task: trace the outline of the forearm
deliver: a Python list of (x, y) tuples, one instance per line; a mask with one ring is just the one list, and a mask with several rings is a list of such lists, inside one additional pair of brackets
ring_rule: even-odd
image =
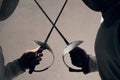
[(14, 78), (19, 75), (25, 72), (25, 71), (22, 70), (18, 62), (18, 60), (15, 60), (15, 61), (8, 63), (5, 67), (5, 74), (4, 72), (5, 77), (8, 77), (10, 79)]

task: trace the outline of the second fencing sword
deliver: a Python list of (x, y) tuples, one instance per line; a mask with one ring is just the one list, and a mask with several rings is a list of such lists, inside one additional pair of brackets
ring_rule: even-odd
[(74, 72), (81, 72), (83, 70), (81, 69), (74, 69), (71, 67), (66, 63), (64, 58), (67, 53), (68, 53), (73, 49), (82, 43), (84, 41), (78, 40), (80, 41), (76, 41), (69, 43), (67, 40), (56, 26), (57, 25), (54, 25), (54, 24), (50, 18), (47, 14), (43, 9), (39, 3), (37, 1), (36, 3), (41, 10), (50, 22), (51, 24), (55, 26), (54, 28), (55, 28), (62, 38), (67, 45), (65, 49), (64, 50), (63, 55), (62, 53), (62, 58), (64, 63), (69, 69), (69, 71)]

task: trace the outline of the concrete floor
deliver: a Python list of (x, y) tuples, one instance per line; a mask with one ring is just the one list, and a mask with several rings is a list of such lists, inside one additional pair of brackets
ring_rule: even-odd
[[(38, 47), (33, 41), (33, 40), (37, 40), (44, 41), (49, 31), (52, 26), (45, 16), (43, 14), (39, 9), (35, 3), (34, 0), (20, 0), (20, 1), (15, 11), (7, 20), (0, 22), (0, 45), (2, 46), (4, 54), (6, 64), (9, 62), (14, 60), (18, 58), (28, 49), (32, 49)], [(86, 7), (84, 3), (80, 0), (68, 0), (68, 2), (63, 12), (56, 25), (68, 40), (70, 42), (78, 40), (82, 40), (85, 42), (79, 46), (83, 48), (84, 48), (88, 54), (95, 55), (94, 50), (94, 45), (96, 34), (100, 24), (100, 18), (101, 14), (93, 11)], [(28, 71), (14, 79), (15, 80), (100, 80), (100, 78), (98, 72), (91, 73), (87, 75), (82, 74), (84, 73), (79, 73), (69, 72), (67, 67), (64, 64), (62, 60), (62, 53), (66, 45), (55, 29), (54, 29), (48, 41), (48, 43), (51, 47), (53, 50), (55, 57), (55, 61), (52, 67), (50, 68), (46, 71), (38, 73), (33, 73), (32, 75), (28, 74)], [(64, 0), (38, 0), (38, 1), (42, 6), (48, 14), (54, 22), (64, 2)], [(44, 54), (43, 60), (46, 61), (42, 63), (41, 61), (41, 66), (50, 63), (51, 57), (48, 56), (51, 54)]]

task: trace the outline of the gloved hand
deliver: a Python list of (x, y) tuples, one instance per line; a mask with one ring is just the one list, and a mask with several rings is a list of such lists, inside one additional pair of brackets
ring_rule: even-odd
[(89, 71), (89, 55), (87, 55), (87, 53), (82, 49), (78, 47), (74, 48), (71, 52), (70, 50), (70, 55), (72, 63), (74, 66), (81, 67), (84, 74), (88, 73)]
[[(36, 65), (38, 65), (41, 60), (41, 58), (43, 55), (41, 52), (40, 55), (37, 57), (35, 57), (35, 55), (36, 51), (27, 51), (29, 52), (25, 52), (21, 57), (21, 58), (18, 59), (18, 61), (20, 65), (20, 67), (24, 70), (28, 69), (33, 70), (34, 69)], [(31, 74), (33, 72), (28, 72)]]

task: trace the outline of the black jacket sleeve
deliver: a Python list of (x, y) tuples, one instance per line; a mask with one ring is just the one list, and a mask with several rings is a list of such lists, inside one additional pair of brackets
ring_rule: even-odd
[(101, 9), (99, 8), (97, 0), (82, 0), (89, 8), (95, 11), (101, 11)]

